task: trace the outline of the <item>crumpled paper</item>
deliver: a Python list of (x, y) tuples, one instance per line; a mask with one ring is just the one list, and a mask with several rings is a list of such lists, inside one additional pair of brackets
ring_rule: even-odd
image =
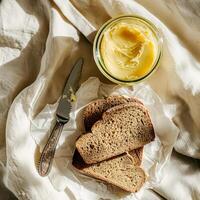
[[(165, 105), (153, 90), (149, 86), (141, 83), (133, 87), (123, 88), (119, 86), (113, 85), (102, 84), (98, 78), (93, 77), (84, 82), (76, 93), (77, 101), (73, 104), (69, 122), (65, 125), (60, 139), (58, 145), (52, 169), (48, 177), (50, 180), (54, 188), (59, 191), (65, 191), (73, 199), (91, 200), (95, 199), (112, 199), (116, 198), (125, 200), (136, 198), (141, 196), (144, 188), (151, 188), (159, 183), (163, 177), (162, 171), (169, 159), (178, 134), (178, 130), (172, 121), (176, 109), (174, 105)], [(139, 98), (149, 110), (150, 116), (155, 129), (156, 139), (149, 144), (145, 145), (142, 166), (148, 177), (147, 181), (142, 189), (137, 194), (128, 194), (123, 192), (115, 187), (108, 185), (89, 177), (80, 174), (72, 167), (72, 158), (75, 147), (75, 142), (78, 136), (84, 131), (84, 127), (82, 117), (82, 112), (84, 107), (93, 100), (110, 95), (123, 95), (131, 97), (132, 96)], [(55, 121), (55, 112), (58, 102), (53, 105), (47, 105), (42, 111), (31, 123), (31, 134), (36, 143), (39, 145), (41, 152), (46, 142), (51, 129)]]

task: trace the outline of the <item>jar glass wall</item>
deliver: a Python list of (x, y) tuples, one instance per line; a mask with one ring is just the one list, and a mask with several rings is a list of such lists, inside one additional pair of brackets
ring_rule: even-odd
[[(95, 61), (97, 66), (104, 76), (113, 82), (120, 84), (132, 85), (143, 80), (148, 77), (156, 70), (159, 65), (160, 60), (162, 52), (162, 42), (163, 42), (161, 34), (155, 25), (146, 19), (138, 16), (127, 15), (111, 19), (104, 24), (97, 33), (94, 41), (93, 48), (93, 53)], [(141, 26), (144, 33), (148, 37), (150, 35), (156, 47), (154, 54), (154, 58), (152, 59), (151, 51), (148, 49), (152, 46), (147, 46), (142, 35), (139, 34), (138, 27)], [(119, 35), (113, 36), (114, 32), (108, 34), (107, 32), (111, 30), (114, 31), (118, 31), (117, 34), (120, 33), (122, 35), (127, 37), (127, 42), (120, 46), (115, 46), (119, 43), (125, 41), (124, 38), (120, 38)], [(131, 69), (135, 70), (133, 65), (137, 65), (138, 63), (140, 64), (140, 71), (140, 75), (136, 76), (132, 76), (132, 75)], [(129, 43), (136, 38), (140, 43)], [(133, 30), (124, 29), (130, 24)], [(149, 60), (152, 60), (151, 66), (147, 67)], [(149, 51), (144, 52), (142, 56), (141, 52), (145, 48)], [(123, 49), (127, 46), (131, 48), (128, 53), (127, 49)], [(145, 47), (141, 47), (142, 41), (146, 45)], [(119, 23), (122, 30), (117, 30)], [(109, 37), (106, 41), (105, 39), (106, 33)], [(130, 56), (130, 63), (127, 64), (128, 60)], [(146, 71), (142, 69), (143, 66), (147, 69)], [(137, 53), (139, 54), (137, 56), (136, 52), (137, 49), (139, 49)], [(130, 77), (128, 73), (130, 71), (131, 75)], [(112, 51), (110, 55), (109, 56), (109, 51)], [(142, 66), (139, 62), (144, 63)], [(120, 68), (116, 68), (120, 65), (121, 64)], [(133, 60), (131, 56), (135, 57)], [(145, 57), (146, 59), (140, 60)], [(117, 57), (113, 57), (114, 54)], [(104, 46), (104, 49), (101, 47)], [(124, 77), (122, 76), (124, 73)], [(149, 32), (148, 34), (147, 29)], [(149, 41), (149, 39), (146, 40)]]

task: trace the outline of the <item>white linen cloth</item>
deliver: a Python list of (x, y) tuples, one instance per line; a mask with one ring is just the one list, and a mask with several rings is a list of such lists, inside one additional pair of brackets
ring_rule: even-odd
[(148, 18), (160, 28), (164, 37), (164, 51), (161, 65), (157, 72), (144, 83), (152, 87), (165, 103), (175, 104), (177, 108), (176, 114), (173, 120), (179, 129), (179, 135), (174, 146), (175, 150), (170, 161), (165, 169), (165, 174), (159, 185), (153, 188), (154, 192), (148, 190), (143, 193), (142, 199), (200, 199), (200, 188), (198, 184), (200, 177), (199, 157), (200, 139), (199, 135), (200, 129), (199, 121), (200, 115), (200, 95), (200, 66), (199, 62), (200, 56), (200, 41), (199, 34), (200, 30), (199, 1), (161, 1), (153, 1), (140, 0), (136, 2), (132, 0), (97, 0), (74, 0), (70, 1), (56, 0), (52, 2), (47, 1), (3, 0), (0, 4), (0, 119), (0, 157), (2, 169), (4, 173), (4, 182), (11, 191), (20, 199), (73, 199), (74, 195), (70, 190), (58, 191), (53, 187), (48, 177), (42, 179), (37, 173), (34, 161), (38, 151), (37, 146), (29, 132), (32, 120), (42, 111), (46, 104), (52, 104), (56, 102), (60, 95), (66, 78), (74, 62), (79, 56), (83, 56), (85, 60), (82, 82), (91, 76), (98, 76), (102, 82), (106, 81), (98, 71), (92, 57), (92, 45), (82, 36), (81, 31), (91, 42), (93, 31), (97, 30), (108, 18), (123, 14), (136, 14)]

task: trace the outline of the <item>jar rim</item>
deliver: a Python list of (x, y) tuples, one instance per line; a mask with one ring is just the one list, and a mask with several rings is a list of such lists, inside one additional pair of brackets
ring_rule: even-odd
[[(157, 68), (159, 64), (162, 53), (162, 48), (163, 38), (160, 31), (159, 30), (152, 22), (147, 19), (140, 16), (134, 15), (122, 15), (117, 17), (116, 17), (109, 20), (105, 23), (102, 26), (98, 31), (95, 37), (93, 47), (93, 53), (94, 59), (99, 69), (104, 76), (113, 82), (120, 84), (126, 84), (131, 85), (135, 83), (139, 82), (145, 79), (151, 75)], [(157, 41), (158, 50), (156, 58), (154, 62), (150, 71), (144, 75), (136, 79), (130, 80), (125, 80), (119, 79), (115, 77), (110, 73), (106, 69), (106, 67), (101, 56), (100, 47), (104, 32), (111, 26), (112, 26), (112, 24), (122, 20), (126, 18), (135, 19), (136, 19), (148, 26), (154, 34)]]

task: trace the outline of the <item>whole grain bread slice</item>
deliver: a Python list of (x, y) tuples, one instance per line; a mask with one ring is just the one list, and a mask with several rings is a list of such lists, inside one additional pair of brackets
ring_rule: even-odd
[[(125, 97), (121, 95), (112, 95), (114, 96), (110, 96), (104, 99), (98, 99), (92, 102), (88, 105), (86, 107), (84, 110), (83, 117), (85, 127), (86, 131), (91, 131), (91, 128), (93, 124), (102, 118), (102, 114), (109, 109), (117, 105), (119, 105), (130, 102), (134, 102), (143, 105), (143, 104), (138, 98), (134, 97)], [(140, 160), (141, 161), (142, 161), (143, 149), (143, 147), (141, 147), (131, 152), (130, 151), (130, 156), (132, 153), (136, 153)], [(140, 161), (139, 165), (142, 163)], [(77, 155), (77, 149), (75, 152), (76, 152)]]
[(76, 150), (73, 157), (73, 162), (72, 164), (78, 169), (80, 173), (99, 179), (119, 187), (129, 192), (137, 192), (142, 186), (145, 183), (146, 177), (145, 173), (139, 166), (141, 162), (134, 150), (128, 154), (125, 153), (121, 155), (99, 163), (95, 164), (89, 165), (85, 163), (80, 155), (77, 150)]
[(86, 107), (83, 113), (83, 116), (86, 133), (87, 132), (91, 131), (91, 128), (95, 122), (102, 118), (102, 114), (109, 109), (115, 106), (130, 102), (136, 102), (142, 104), (142, 102), (138, 99), (133, 97), (129, 98), (119, 95), (115, 95), (117, 96), (110, 96), (105, 99), (99, 99), (92, 102)]
[(147, 110), (142, 104), (131, 102), (116, 106), (105, 111), (102, 117), (102, 120), (97, 121), (92, 127), (92, 132), (81, 136), (76, 143), (76, 147), (84, 161), (88, 164), (96, 163), (110, 158), (143, 146), (153, 140), (155, 136), (153, 126)]
[[(94, 123), (95, 123), (102, 118), (103, 113), (109, 109), (115, 106), (123, 104), (130, 102), (134, 102), (143, 105), (143, 104), (138, 98), (134, 97), (125, 97), (121, 95), (112, 95), (114, 96), (110, 96), (105, 99), (98, 99), (92, 102), (85, 108), (83, 113), (83, 117), (85, 128), (85, 129), (87, 132), (91, 131), (91, 129)], [(141, 147), (136, 150), (137, 155), (140, 159), (142, 162), (143, 148), (144, 147)], [(135, 152), (134, 150), (133, 152)]]
[[(136, 174), (133, 173), (135, 167), (141, 165), (143, 149), (143, 147), (136, 149), (129, 152), (102, 162), (97, 164), (90, 165), (86, 164), (76, 149), (74, 154), (72, 163), (75, 168), (79, 170), (80, 173), (99, 179), (106, 182), (106, 183), (110, 183), (123, 189), (130, 192), (135, 192), (139, 190), (145, 181), (145, 173), (142, 173), (142, 169), (136, 169)], [(143, 104), (139, 100), (135, 98), (127, 99), (121, 96), (111, 96), (106, 99), (102, 101), (103, 100), (97, 100), (88, 105), (85, 109), (84, 116), (84, 121), (86, 130), (89, 131), (93, 124), (100, 119), (101, 119), (102, 115), (106, 110), (106, 108), (110, 108), (114, 106), (129, 102), (137, 102)], [(122, 172), (120, 176), (121, 180), (115, 178), (117, 172), (125, 170), (128, 174), (127, 167), (131, 168), (130, 165), (135, 165), (131, 167), (132, 171), (129, 175), (130, 178), (128, 184), (128, 188), (124, 182), (126, 182), (126, 174)], [(140, 172), (141, 176), (138, 176), (137, 170)], [(114, 178), (112, 174), (115, 174)], [(98, 108), (100, 104), (100, 109)], [(137, 184), (133, 183), (137, 182)]]

